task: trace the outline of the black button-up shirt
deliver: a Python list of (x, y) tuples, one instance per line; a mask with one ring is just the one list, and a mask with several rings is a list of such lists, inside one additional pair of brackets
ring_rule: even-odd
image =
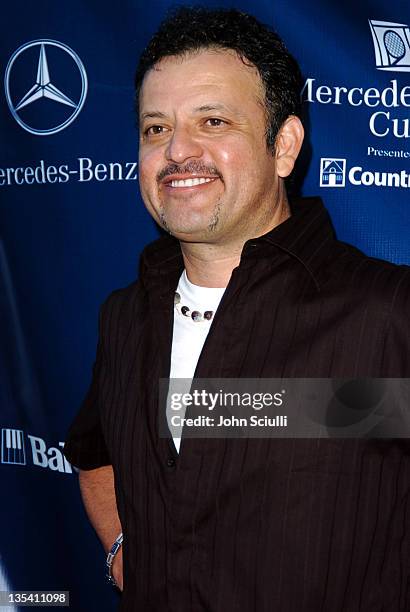
[[(65, 452), (68, 459), (83, 470), (113, 464), (118, 509), (124, 533), (124, 588), (121, 611), (194, 612), (409, 612), (410, 604), (410, 440), (301, 439), (182, 439), (179, 456), (171, 440), (158, 437), (158, 378), (169, 376), (173, 321), (173, 299), (183, 263), (178, 241), (167, 235), (147, 247), (142, 254), (139, 281), (110, 295), (101, 309), (99, 342), (92, 384), (83, 405), (70, 430)], [(292, 216), (267, 234), (244, 244), (240, 265), (234, 270), (214, 319), (196, 368), (196, 378), (273, 377), (410, 377), (410, 269), (364, 256), (360, 251), (335, 239), (330, 219), (320, 200), (313, 198), (291, 202)]]

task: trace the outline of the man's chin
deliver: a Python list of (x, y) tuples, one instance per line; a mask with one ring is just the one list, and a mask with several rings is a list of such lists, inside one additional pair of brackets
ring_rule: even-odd
[(193, 225), (189, 226), (183, 225), (168, 225), (168, 223), (163, 223), (162, 226), (164, 230), (180, 241), (189, 243), (202, 242), (212, 242), (216, 237), (216, 231), (208, 226), (201, 225), (203, 226)]
[(208, 218), (208, 219), (201, 218), (189, 219), (173, 219), (166, 215), (161, 215), (159, 221), (163, 229), (179, 240), (190, 242), (194, 242), (200, 239), (212, 238), (216, 228), (217, 223)]
[(198, 229), (184, 229), (186, 230), (177, 229), (173, 230), (167, 229), (170, 234), (177, 239), (182, 242), (197, 242), (208, 241), (211, 237), (209, 232), (203, 229), (202, 230)]

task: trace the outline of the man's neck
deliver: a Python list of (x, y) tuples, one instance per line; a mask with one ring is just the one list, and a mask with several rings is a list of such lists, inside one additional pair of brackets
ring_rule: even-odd
[(270, 225), (264, 228), (254, 232), (231, 244), (226, 244), (222, 245), (209, 243), (199, 243), (181, 242), (181, 248), (188, 279), (194, 284), (205, 287), (221, 288), (227, 286), (231, 277), (233, 271), (239, 264), (243, 247), (246, 241), (264, 235), (283, 222), (290, 216), (290, 208), (286, 201), (286, 205), (274, 216)]
[(242, 248), (236, 252), (223, 254), (216, 248), (194, 248), (190, 247), (186, 249), (182, 243), (181, 246), (187, 277), (193, 284), (205, 287), (226, 287), (232, 274), (232, 270), (239, 265)]

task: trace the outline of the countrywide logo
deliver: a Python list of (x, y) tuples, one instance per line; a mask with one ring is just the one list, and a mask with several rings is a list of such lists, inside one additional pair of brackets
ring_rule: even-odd
[(345, 187), (346, 159), (338, 158), (322, 158), (320, 162), (320, 187)]
[(379, 171), (364, 168), (358, 165), (352, 166), (347, 170), (347, 160), (342, 158), (328, 158), (320, 158), (320, 174), (319, 181), (320, 187), (344, 187), (347, 179), (350, 184), (354, 186), (391, 188), (410, 188), (410, 175), (407, 170), (400, 170), (395, 172)]

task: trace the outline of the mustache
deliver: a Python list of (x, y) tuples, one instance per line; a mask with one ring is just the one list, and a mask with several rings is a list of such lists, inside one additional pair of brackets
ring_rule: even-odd
[(213, 165), (208, 165), (198, 161), (191, 161), (183, 165), (173, 164), (169, 164), (164, 168), (157, 174), (157, 181), (160, 182), (169, 175), (186, 174), (202, 174), (216, 176), (222, 180), (222, 175), (217, 168)]

